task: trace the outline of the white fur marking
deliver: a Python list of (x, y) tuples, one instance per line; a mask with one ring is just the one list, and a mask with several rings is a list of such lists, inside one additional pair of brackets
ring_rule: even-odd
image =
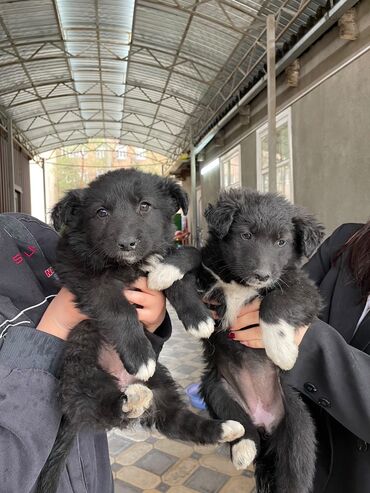
[(222, 322), (223, 328), (228, 328), (234, 323), (242, 307), (258, 295), (258, 291), (251, 287), (242, 285), (234, 281), (227, 283), (223, 281), (220, 277), (204, 264), (203, 267), (216, 279), (216, 283), (212, 286), (212, 290), (219, 288), (223, 291), (225, 297), (226, 307), (226, 312)]
[(173, 265), (164, 263), (159, 263), (157, 267), (153, 271), (149, 272), (148, 277), (148, 285), (149, 289), (161, 291), (168, 288), (173, 285), (173, 283), (183, 278), (184, 274), (179, 268)]
[(150, 359), (147, 364), (145, 364), (141, 365), (138, 371), (135, 376), (140, 380), (145, 381), (147, 381), (154, 374), (156, 366), (156, 364), (155, 360), (151, 359)]
[(187, 330), (187, 332), (191, 334), (194, 337), (198, 339), (208, 339), (213, 332), (214, 330), (214, 320), (211, 318), (209, 318), (205, 321), (200, 322), (198, 326), (196, 327), (190, 326)]
[(260, 319), (260, 324), (262, 331), (262, 337), (266, 352), (269, 358), (279, 367), (283, 370), (290, 370), (294, 365), (298, 356), (298, 347), (295, 342), (294, 338), (295, 332), (295, 328), (282, 319), (276, 324), (269, 324)]
[(232, 446), (232, 460), (234, 467), (238, 470), (246, 469), (253, 461), (256, 456), (257, 452), (255, 442), (249, 439), (243, 439), (239, 441), (239, 442)]
[(145, 261), (141, 267), (142, 272), (150, 272), (154, 271), (163, 260), (163, 256), (159, 254), (155, 254), (148, 256)]
[(219, 441), (221, 443), (234, 441), (235, 440), (241, 437), (245, 434), (245, 430), (243, 426), (239, 422), (232, 420), (227, 420), (229, 421), (225, 421), (222, 425), (222, 431), (223, 429), (222, 435)]
[(127, 387), (124, 392), (126, 396), (127, 400), (122, 406), (122, 411), (129, 414), (128, 415), (129, 418), (136, 418), (142, 415), (150, 406), (152, 402), (153, 398), (153, 394), (151, 390), (147, 387), (141, 384), (132, 384)]

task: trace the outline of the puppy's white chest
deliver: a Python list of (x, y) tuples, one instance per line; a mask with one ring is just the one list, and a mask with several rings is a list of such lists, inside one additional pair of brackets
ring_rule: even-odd
[(225, 297), (226, 307), (226, 312), (222, 323), (224, 328), (226, 328), (233, 324), (236, 319), (238, 314), (243, 306), (251, 300), (257, 296), (258, 292), (254, 289), (250, 287), (240, 285), (234, 281), (230, 283), (226, 283), (221, 280), (217, 280), (217, 287), (222, 289)]

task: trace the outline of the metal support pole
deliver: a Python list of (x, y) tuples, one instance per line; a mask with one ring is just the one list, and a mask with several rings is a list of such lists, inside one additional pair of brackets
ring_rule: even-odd
[(47, 203), (46, 184), (46, 176), (45, 163), (45, 159), (42, 159), (42, 165), (43, 183), (43, 188), (44, 206), (44, 219), (47, 224), (48, 217), (47, 219)]
[(197, 208), (196, 185), (196, 158), (195, 149), (193, 144), (191, 144), (191, 150), (190, 154), (191, 160), (191, 196), (192, 218), (191, 229), (192, 233), (193, 245), (198, 248), (198, 235), (197, 212)]
[(16, 212), (15, 199), (15, 184), (14, 161), (14, 150), (13, 129), (12, 120), (13, 119), (9, 118), (7, 123), (8, 131), (8, 161), (9, 177), (8, 186), (9, 194), (10, 198), (8, 206), (9, 208), (9, 212)]
[(276, 74), (275, 55), (276, 51), (275, 42), (275, 19), (274, 15), (267, 15), (267, 80), (268, 96), (268, 141), (269, 163), (269, 192), (276, 192), (277, 188), (276, 183)]

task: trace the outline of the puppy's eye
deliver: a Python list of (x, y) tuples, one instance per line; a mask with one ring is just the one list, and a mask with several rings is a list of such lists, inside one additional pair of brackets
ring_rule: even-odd
[(148, 212), (151, 208), (151, 204), (147, 202), (141, 202), (139, 208), (140, 212), (144, 213)]
[(286, 245), (288, 243), (286, 242), (288, 241), (281, 239), (277, 241), (276, 244), (277, 246), (282, 247)]
[(241, 238), (245, 240), (248, 240), (252, 239), (252, 235), (253, 237), (252, 233), (248, 232), (244, 233), (241, 233)]
[(104, 218), (108, 216), (109, 214), (107, 210), (103, 208), (99, 208), (101, 209), (98, 209), (96, 213), (98, 217)]

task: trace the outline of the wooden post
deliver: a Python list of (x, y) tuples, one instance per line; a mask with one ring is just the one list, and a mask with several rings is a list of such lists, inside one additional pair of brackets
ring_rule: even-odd
[(196, 158), (194, 145), (192, 143), (191, 148), (190, 156), (191, 160), (191, 196), (192, 218), (191, 228), (192, 236), (192, 242), (194, 246), (198, 247), (198, 235), (197, 212), (197, 206), (196, 183)]
[(276, 78), (275, 55), (276, 52), (275, 47), (275, 19), (274, 15), (268, 15), (267, 18), (267, 76), (268, 102), (268, 141), (269, 163), (269, 192), (276, 192), (277, 188), (276, 183)]
[(13, 129), (12, 120), (13, 119), (9, 118), (7, 123), (8, 137), (8, 168), (9, 172), (8, 191), (9, 194), (8, 209), (9, 212), (15, 212), (16, 208), (15, 207), (15, 183), (14, 160), (14, 154)]

